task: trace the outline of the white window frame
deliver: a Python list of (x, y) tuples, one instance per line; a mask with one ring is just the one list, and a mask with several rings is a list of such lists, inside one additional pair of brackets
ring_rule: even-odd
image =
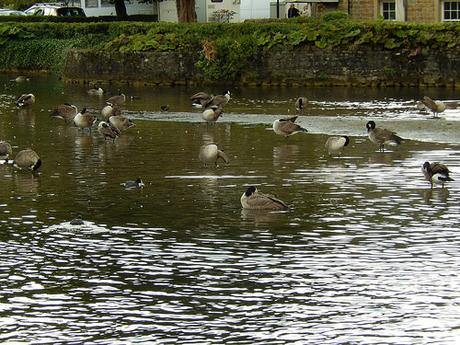
[(380, 3), (380, 15), (383, 17), (384, 12), (383, 11), (384, 7), (384, 3), (394, 3), (395, 8), (394, 13), (395, 11), (395, 18), (393, 19), (386, 19), (384, 20), (395, 21), (405, 21), (405, 16), (404, 1), (402, 0), (381, 0)]
[[(460, 1), (442, 1), (441, 6), (441, 13), (442, 21), (460, 21)], [(446, 7), (447, 3), (451, 4), (452, 3), (456, 3), (457, 5), (457, 7), (455, 11), (456, 15), (457, 18), (451, 19), (453, 18), (446, 18)], [(448, 10), (452, 13), (453, 12), (455, 12), (450, 9)]]

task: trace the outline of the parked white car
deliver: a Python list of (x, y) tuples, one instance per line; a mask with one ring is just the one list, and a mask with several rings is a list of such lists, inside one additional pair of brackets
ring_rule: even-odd
[(7, 9), (0, 9), (0, 15), (3, 16), (22, 16), (27, 15), (22, 11)]
[(71, 7), (58, 3), (38, 3), (33, 5), (29, 8), (24, 11), (28, 15), (53, 16), (72, 16), (87, 17), (83, 9), (79, 7)]

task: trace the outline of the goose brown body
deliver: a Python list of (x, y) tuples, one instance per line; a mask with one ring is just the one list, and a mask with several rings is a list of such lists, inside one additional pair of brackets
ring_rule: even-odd
[(0, 141), (0, 159), (4, 159), (4, 160), (8, 161), (8, 159), (12, 154), (12, 148), (10, 144), (8, 142), (4, 141)]
[(396, 133), (383, 128), (377, 128), (374, 121), (369, 121), (366, 125), (369, 140), (374, 143), (379, 145), (379, 150), (383, 152), (385, 144), (394, 145), (400, 145), (403, 139), (395, 134)]
[(422, 102), (428, 109), (432, 111), (434, 117), (437, 117), (438, 114), (445, 111), (446, 107), (445, 103), (441, 101), (436, 100), (432, 100), (430, 97), (426, 96), (424, 96), (422, 100)]
[(325, 147), (329, 155), (333, 156), (334, 155), (340, 155), (342, 152), (345, 146), (349, 145), (349, 140), (348, 136), (335, 136), (327, 139), (326, 144), (325, 142)]
[(207, 145), (202, 145), (200, 148), (199, 157), (198, 157), (201, 162), (206, 166), (208, 165), (206, 164), (212, 164), (217, 165), (217, 161), (220, 159), (227, 163), (230, 161), (224, 151), (220, 150), (216, 144), (205, 144)]
[(26, 149), (17, 153), (17, 154), (14, 159), (14, 166), (15, 166), (21, 169), (30, 170), (35, 171), (41, 166), (42, 162), (40, 158), (36, 152), (31, 149)]
[(273, 124), (273, 129), (276, 134), (281, 135), (285, 137), (301, 132), (308, 132), (307, 130), (294, 122), (297, 120), (298, 116), (294, 116), (292, 117), (279, 119), (274, 121)]
[(35, 103), (35, 98), (34, 94), (30, 93), (31, 94), (23, 94), (20, 96), (18, 98), (15, 103), (19, 107), (25, 107), (30, 106)]
[(449, 176), (450, 172), (447, 166), (443, 164), (436, 162), (431, 163), (427, 161), (423, 164), (422, 169), (425, 179), (430, 182), (432, 189), (434, 184), (440, 184), (444, 187), (445, 182), (452, 181), (454, 180)]
[(66, 122), (70, 122), (74, 119), (78, 112), (77, 107), (68, 103), (64, 103), (57, 106), (50, 115), (53, 117), (62, 119), (66, 121)]
[(110, 124), (104, 121), (102, 121), (98, 124), (98, 128), (97, 129), (100, 134), (103, 135), (104, 139), (107, 140), (107, 138), (111, 139), (114, 141), (120, 135), (120, 131), (117, 129), (111, 126), (110, 125)]
[(286, 203), (272, 195), (259, 192), (256, 187), (250, 185), (240, 199), (243, 209), (256, 210), (285, 210), (290, 209)]
[(86, 128), (92, 129), (91, 128), (97, 120), (98, 119), (94, 116), (87, 113), (86, 112), (86, 108), (83, 108), (81, 112), (80, 112), (75, 116), (73, 120), (75, 125), (76, 126), (83, 129)]
[(121, 115), (117, 115), (115, 116), (111, 116), (109, 119), (109, 124), (116, 129), (121, 132), (135, 126), (135, 125), (130, 118), (129, 120), (127, 117)]

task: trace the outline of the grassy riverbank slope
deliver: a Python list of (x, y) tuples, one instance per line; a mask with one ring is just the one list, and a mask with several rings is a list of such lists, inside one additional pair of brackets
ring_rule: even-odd
[[(295, 71), (279, 74), (276, 69), (292, 68), (292, 64), (300, 63), (302, 73), (305, 69), (316, 70), (304, 82), (321, 82), (330, 79), (329, 71), (334, 70), (334, 80), (338, 80), (337, 74), (343, 73), (343, 80), (359, 80), (353, 75), (360, 72), (367, 73), (366, 62), (372, 65), (370, 73), (377, 73), (376, 68), (387, 79), (400, 78), (402, 73), (410, 77), (411, 73), (427, 74), (433, 72), (429, 78), (433, 84), (440, 80), (447, 85), (460, 83), (458, 69), (460, 46), (460, 24), (454, 23), (417, 24), (378, 21), (374, 22), (357, 22), (349, 20), (342, 13), (330, 13), (321, 18), (304, 18), (297, 20), (261, 21), (236, 24), (209, 23), (205, 24), (187, 24), (128, 22), (82, 23), (32, 22), (0, 22), (0, 61), (3, 70), (44, 70), (64, 73), (70, 55), (72, 65), (78, 64), (77, 60), (90, 56), (97, 61), (89, 62), (89, 69), (121, 60), (138, 59), (148, 60), (149, 54), (161, 54), (169, 58), (174, 55), (180, 65), (183, 57), (187, 59), (188, 73), (174, 78), (178, 79), (206, 82), (260, 83), (283, 79), (281, 75), (288, 75), (287, 80), (295, 80)], [(113, 77), (106, 76), (102, 79), (124, 80), (124, 76), (115, 71)], [(334, 68), (320, 63), (327, 60), (334, 55)], [(79, 79), (73, 66), (67, 66), (70, 70), (70, 79)], [(301, 64), (303, 54), (308, 55), (308, 64)], [(95, 70), (89, 72), (96, 79), (100, 79)], [(148, 66), (164, 71), (162, 66)], [(146, 73), (141, 68), (140, 81)], [(273, 73), (266, 73), (265, 69), (274, 69)], [(73, 56), (69, 51), (82, 53)], [(382, 62), (375, 56), (384, 56)], [(399, 71), (407, 65), (408, 71)], [(167, 72), (163, 79), (168, 79)]]

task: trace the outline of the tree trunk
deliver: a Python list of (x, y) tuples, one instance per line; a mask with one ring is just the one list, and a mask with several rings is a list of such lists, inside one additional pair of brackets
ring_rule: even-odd
[(127, 16), (127, 12), (124, 0), (114, 0), (115, 9), (117, 17), (120, 18), (126, 18)]
[(197, 19), (195, 9), (195, 0), (176, 0), (178, 19), (179, 22), (196, 22)]

